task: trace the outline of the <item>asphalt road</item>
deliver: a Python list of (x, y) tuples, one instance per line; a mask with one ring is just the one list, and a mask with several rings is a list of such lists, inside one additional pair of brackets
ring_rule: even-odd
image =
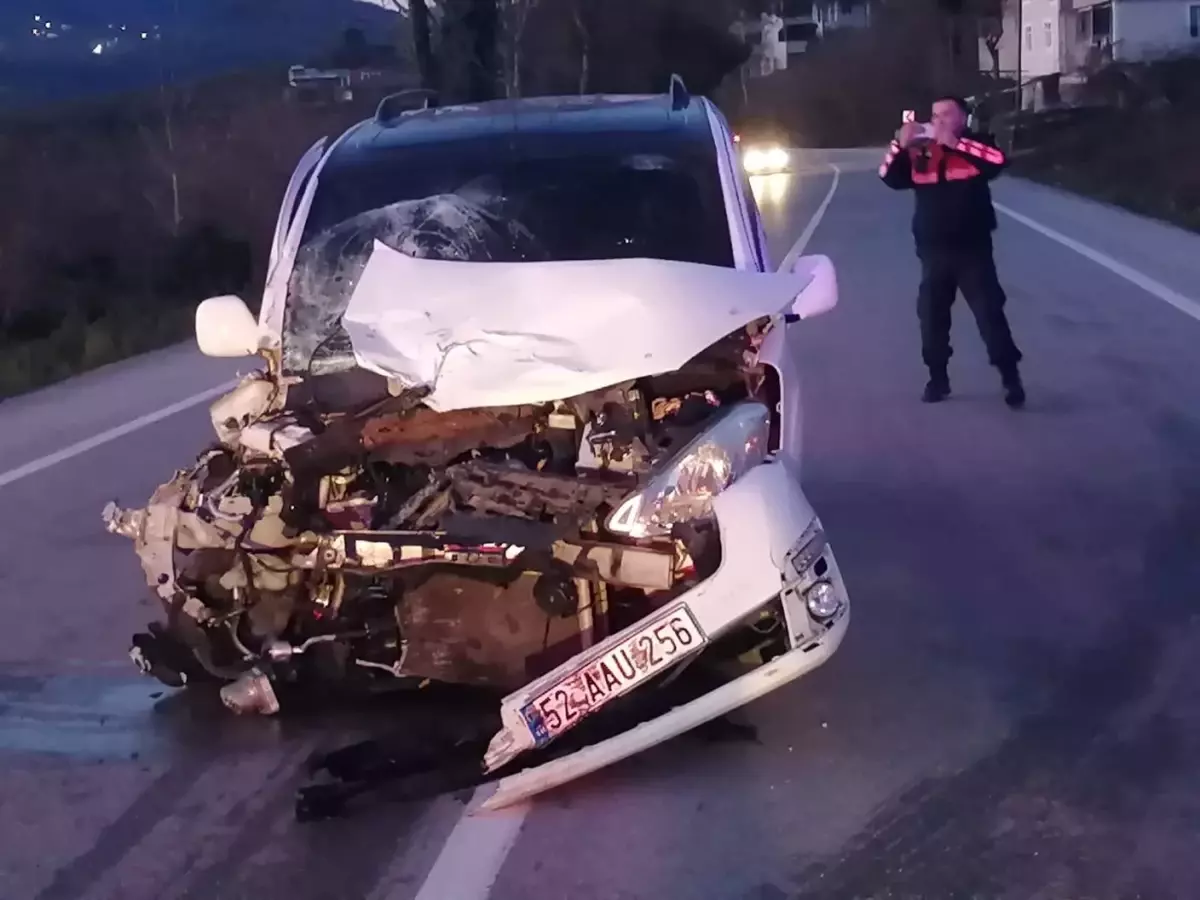
[(292, 794), (306, 753), (364, 729), (360, 710), (292, 721), (234, 720), (198, 699), (165, 695), (125, 661), (126, 637), (152, 615), (129, 542), (103, 533), (98, 513), (108, 498), (139, 501), (210, 438), (204, 403), (121, 432), (111, 430), (223, 383), (236, 367), (173, 349), (0, 405), (0, 501), (7, 517), (0, 546), (0, 894), (6, 900), (293, 897), (297, 900), (481, 900), (485, 893), (440, 897), (429, 873), (477, 869), (493, 900), (780, 900), (1189, 898), (1200, 876), (1200, 320), (1200, 238), (1013, 179), (996, 186), (1003, 213), (996, 249), (1015, 334), (1025, 353), (1029, 408), (1008, 411), (963, 303), (955, 309), (952, 401), (924, 407), (914, 307), (917, 267), (906, 232), (911, 198), (886, 191), (874, 176), (875, 153), (804, 153), (802, 174), (757, 185), (777, 260), (805, 230), (838, 180), (807, 250), (832, 256), (839, 270), (840, 307), (806, 325), (806, 488), (828, 527), (856, 607), (845, 645), (826, 667), (745, 710), (754, 741), (686, 737), (546, 796), (475, 831), (461, 823), (469, 792), (423, 804), (371, 806), (348, 820), (299, 827), (291, 819)]

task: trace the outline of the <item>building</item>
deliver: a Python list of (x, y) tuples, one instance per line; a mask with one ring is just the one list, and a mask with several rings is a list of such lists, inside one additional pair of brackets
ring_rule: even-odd
[(818, 41), (829, 32), (843, 28), (865, 27), (870, 24), (870, 0), (780, 0), (777, 8), (784, 25), (781, 39), (787, 45), (789, 54), (804, 53), (813, 41)]
[(1065, 51), (1069, 68), (1081, 68), (1097, 57), (1126, 61), (1136, 61), (1181, 51), (1200, 51), (1200, 2), (1190, 0), (1073, 0), (1071, 26)]
[[(1013, 74), (1018, 68), (1018, 39), (1021, 43), (1020, 69), (1023, 80), (1060, 73), (1069, 74), (1095, 68), (1107, 61), (1137, 61), (1174, 52), (1200, 50), (1200, 0), (1022, 0), (1019, 36), (1016, 0), (1005, 0), (1002, 32), (998, 49), (1000, 71)], [(994, 67), (991, 54), (981, 40), (980, 62), (982, 70), (989, 71)]]
[[(755, 58), (751, 63), (752, 71), (764, 74), (786, 67), (787, 58), (807, 51), (829, 33), (838, 29), (864, 27), (870, 24), (871, 0), (776, 0), (770, 12), (757, 19), (742, 19), (731, 28), (735, 34), (755, 45)], [(775, 43), (770, 34), (763, 40), (764, 26), (777, 31), (781, 60), (769, 59), (776, 56)], [(765, 43), (767, 54), (763, 53)]]

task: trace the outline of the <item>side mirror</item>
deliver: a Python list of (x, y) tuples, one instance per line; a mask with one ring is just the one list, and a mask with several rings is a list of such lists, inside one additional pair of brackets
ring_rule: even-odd
[(197, 307), (195, 315), (195, 330), (197, 343), (202, 353), (209, 357), (227, 358), (251, 356), (257, 352), (259, 339), (258, 324), (255, 318), (241, 298), (233, 295), (226, 295), (206, 299)]
[(792, 273), (798, 275), (808, 275), (809, 281), (792, 302), (791, 311), (785, 318), (789, 323), (818, 316), (834, 308), (838, 301), (838, 287), (835, 267), (829, 257), (821, 255), (800, 256), (792, 266)]

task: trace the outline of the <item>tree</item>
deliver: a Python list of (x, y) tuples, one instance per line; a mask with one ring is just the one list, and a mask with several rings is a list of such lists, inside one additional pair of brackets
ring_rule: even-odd
[(993, 78), (998, 80), (1001, 76), (1000, 45), (1003, 35), (1002, 23), (995, 25), (989, 20), (984, 23), (983, 39), (991, 61), (991, 73)]
[(593, 13), (593, 6), (590, 0), (571, 0), (572, 6), (572, 16), (577, 38), (579, 42), (579, 70), (578, 91), (581, 95), (587, 93), (590, 85), (591, 55), (591, 47), (592, 39), (589, 19)]
[(361, 28), (352, 27), (344, 30), (342, 36), (342, 42), (335, 55), (338, 65), (346, 68), (357, 69), (366, 65), (369, 61), (371, 51), (364, 32)]
[(521, 97), (522, 85), (521, 71), (523, 62), (522, 45), (531, 14), (539, 6), (539, 0), (503, 0), (502, 11), (504, 39), (504, 59), (505, 93), (507, 97)]
[(466, 11), (462, 21), (468, 36), (471, 51), (467, 61), (467, 69), (468, 101), (474, 102), (495, 99), (498, 94), (500, 21), (498, 0), (466, 0)]
[(1001, 8), (1008, 0), (901, 0), (881, 6), (873, 21), (881, 26), (885, 19), (895, 22), (902, 19), (910, 26), (915, 25), (942, 48), (933, 55), (935, 76), (947, 85), (961, 87), (975, 81), (979, 74), (978, 46), (981, 36), (992, 55), (993, 70), (999, 69), (998, 50), (1003, 27)]
[(160, 82), (159, 91), (161, 109), (162, 139), (161, 145), (154, 130), (139, 122), (139, 130), (153, 163), (168, 179), (170, 187), (170, 211), (165, 214), (161, 211), (154, 186), (149, 184), (144, 188), (143, 195), (160, 217), (167, 221), (170, 235), (178, 237), (183, 223), (183, 215), (180, 188), (179, 165), (173, 124), (177, 105), (179, 104), (178, 91)]
[[(498, 0), (443, 0), (436, 4), (431, 0), (389, 0), (394, 8), (409, 15), (415, 54), (422, 87), (437, 90), (445, 102), (476, 102), (496, 98), (498, 91), (501, 20)], [(438, 38), (436, 51), (433, 38), (436, 33)]]
[(440, 91), (444, 102), (481, 102), (497, 98), (500, 85), (499, 56), (500, 20), (498, 0), (446, 0), (441, 22), (439, 59)]
[(991, 65), (991, 74), (994, 79), (999, 79), (1001, 74), (1000, 46), (1004, 33), (1004, 24), (1005, 0), (971, 0), (968, 11), (976, 26), (976, 32), (982, 40), (989, 54)]
[(409, 11), (416, 59), (422, 87), (430, 89), (437, 89), (439, 81), (437, 63), (432, 44), (431, 14), (426, 0), (409, 0)]
[(750, 59), (750, 47), (731, 33), (722, 21), (716, 20), (693, 6), (681, 8), (669, 7), (660, 12), (655, 26), (652, 58), (659, 63), (651, 72), (652, 83), (660, 90), (669, 80), (671, 74), (679, 74), (694, 94), (712, 94), (727, 76), (737, 71)]
[(414, 55), (417, 65), (421, 87), (436, 90), (439, 86), (438, 60), (433, 47), (434, 19), (431, 9), (434, 0), (390, 0), (391, 7), (402, 15), (407, 14), (411, 28)]

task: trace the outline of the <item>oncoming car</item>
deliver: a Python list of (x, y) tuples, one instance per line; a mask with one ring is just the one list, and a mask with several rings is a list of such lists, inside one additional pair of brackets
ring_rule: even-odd
[(791, 155), (782, 136), (773, 128), (757, 128), (735, 134), (734, 140), (740, 151), (743, 168), (750, 176), (758, 176), (788, 173), (791, 169)]
[(766, 143), (762, 144), (752, 144), (744, 148), (742, 157), (745, 170), (752, 175), (766, 175), (786, 173), (790, 168), (790, 156), (787, 150), (778, 144)]
[[(157, 490), (143, 509), (105, 508), (108, 530), (131, 538), (164, 617), (134, 639), (131, 655), (142, 670), (175, 687), (210, 683), (235, 713), (275, 714), (291, 694), (335, 684), (349, 690), (418, 689), (431, 683), (476, 686), (502, 697), (479, 773), (500, 779), (489, 806), (503, 806), (632, 755), (738, 707), (822, 665), (836, 651), (849, 625), (849, 598), (827, 537), (802, 488), (798, 333), (837, 302), (836, 272), (827, 257), (804, 256), (786, 271), (770, 270), (764, 233), (730, 131), (719, 110), (674, 79), (664, 95), (562, 97), (410, 109), (396, 97), (331, 143), (319, 142), (302, 159), (283, 198), (258, 319), (238, 297), (211, 297), (196, 309), (196, 338), (202, 353), (218, 357), (260, 356), (266, 363), (210, 408), (217, 442)], [(573, 752), (552, 756), (564, 735), (664, 689), (687, 667), (720, 663), (728, 676), (709, 691)]]

